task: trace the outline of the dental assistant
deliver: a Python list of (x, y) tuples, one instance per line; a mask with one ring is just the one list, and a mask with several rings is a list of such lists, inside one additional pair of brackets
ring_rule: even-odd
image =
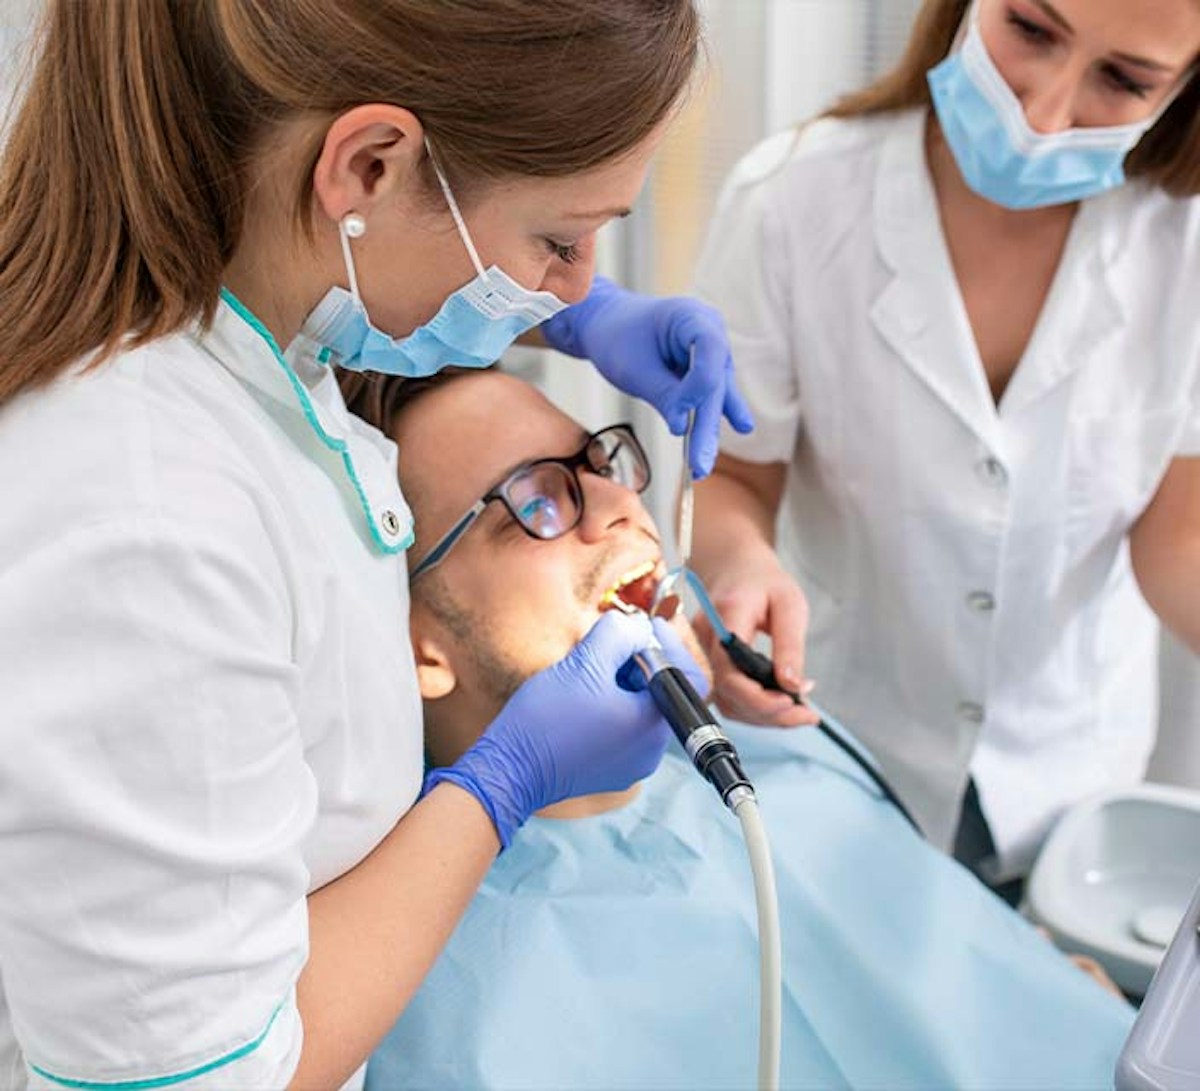
[[(1024, 874), (1055, 815), (1081, 796), (1141, 779), (1157, 715), (1154, 612), (1200, 652), (1200, 191), (1200, 4), (1193, 0), (926, 0), (899, 68), (806, 127), (768, 140), (744, 158), (726, 187), (698, 272), (699, 293), (723, 312), (757, 428), (753, 436), (726, 435), (716, 472), (697, 495), (696, 562), (732, 629), (771, 634), (778, 667), (796, 688), (810, 676), (823, 706), (861, 735), (931, 837), (997, 886)], [(813, 717), (733, 673), (717, 651), (717, 688), (724, 710), (742, 720), (795, 724)]]
[(0, 870), (0, 1087), (106, 1089), (357, 1086), (365, 1059), (416, 989), (498, 851), (533, 811), (568, 796), (622, 789), (654, 770), (669, 734), (648, 696), (618, 687), (616, 671), (651, 640), (651, 625), (609, 615), (565, 660), (525, 684), (468, 752), (422, 784), (422, 718), (408, 624), (405, 554), (413, 532), (390, 441), (346, 412), (331, 365), (416, 377), (448, 365), (483, 366), (535, 326), (549, 345), (593, 361), (612, 382), (653, 402), (677, 430), (694, 407), (702, 432), (696, 472), (711, 466), (722, 411), (741, 429), (751, 422), (732, 384), (727, 341), (716, 313), (696, 301), (640, 299), (592, 276), (596, 231), (628, 209), (697, 61), (698, 19), (691, 0), (468, 0), (450, 5), (403, 0), (313, 0), (280, 6), (251, 0), (52, 0), (37, 61), (0, 162)]

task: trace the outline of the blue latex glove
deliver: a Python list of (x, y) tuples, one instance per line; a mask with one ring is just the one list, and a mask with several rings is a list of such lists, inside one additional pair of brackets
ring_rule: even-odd
[[(754, 427), (751, 412), (736, 388), (731, 352), (723, 321), (717, 310), (691, 297), (653, 298), (625, 291), (607, 278), (597, 276), (588, 298), (545, 321), (539, 328), (549, 346), (570, 355), (591, 359), (604, 377), (619, 388), (656, 406), (674, 435), (685, 432), (689, 410), (696, 410), (690, 465), (694, 477), (701, 478), (711, 472), (718, 452), (720, 424), (723, 414), (737, 431), (747, 433)], [(688, 369), (694, 345), (694, 361)]]
[[(518, 827), (535, 811), (572, 796), (623, 790), (656, 770), (671, 734), (649, 695), (619, 684), (616, 677), (633, 655), (649, 646), (652, 631), (649, 619), (612, 612), (604, 614), (585, 638), (563, 660), (525, 681), (478, 740), (452, 766), (431, 771), (426, 778), (425, 791), (446, 780), (476, 795), (494, 822), (503, 848), (508, 846)], [(675, 649), (664, 643), (673, 658), (681, 647), (672, 633)]]

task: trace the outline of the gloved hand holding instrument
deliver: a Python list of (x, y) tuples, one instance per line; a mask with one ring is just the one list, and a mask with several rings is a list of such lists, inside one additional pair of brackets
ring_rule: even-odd
[(668, 647), (675, 662), (693, 664), (666, 621), (606, 613), (567, 657), (525, 681), (482, 735), (452, 766), (432, 770), (425, 779), (425, 791), (446, 780), (474, 794), (493, 820), (503, 848), (508, 846), (518, 828), (537, 810), (570, 797), (624, 789), (655, 771), (671, 735), (650, 695), (619, 684), (630, 675), (625, 665), (650, 646)]
[(748, 432), (754, 427), (751, 412), (736, 388), (732, 360), (722, 318), (715, 309), (691, 297), (651, 298), (628, 292), (606, 278), (597, 275), (588, 297), (542, 323), (539, 330), (550, 347), (570, 355), (589, 358), (611, 384), (655, 406), (674, 435), (683, 435), (694, 412), (695, 438), (687, 461), (695, 478), (708, 476), (716, 460), (722, 415), (738, 432)]

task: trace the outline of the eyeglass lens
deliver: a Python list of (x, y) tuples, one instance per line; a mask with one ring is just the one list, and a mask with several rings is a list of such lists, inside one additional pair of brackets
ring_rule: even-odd
[[(562, 462), (547, 461), (534, 464), (508, 482), (504, 495), (518, 521), (533, 535), (545, 541), (565, 534), (577, 524), (582, 511), (582, 500), (575, 472)], [(648, 473), (644, 458), (623, 428), (612, 428), (593, 436), (582, 455), (594, 472), (639, 493), (647, 485)]]
[(587, 452), (587, 457), (594, 471), (636, 492), (641, 492), (648, 482), (648, 470), (643, 455), (624, 428), (610, 428), (592, 437)]
[(573, 473), (559, 463), (540, 463), (532, 466), (508, 483), (506, 497), (513, 513), (521, 524), (536, 537), (547, 540), (560, 536), (572, 527), (578, 519), (580, 508), (577, 483)]

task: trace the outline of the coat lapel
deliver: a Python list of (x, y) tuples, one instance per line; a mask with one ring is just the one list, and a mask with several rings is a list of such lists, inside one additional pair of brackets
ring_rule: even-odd
[(886, 270), (884, 283), (869, 312), (874, 326), (904, 364), (977, 436), (994, 451), (999, 447), (999, 421), (943, 238), (934, 191), (928, 175), (923, 147), (925, 114), (918, 111), (891, 132), (880, 157), (873, 201), (878, 252)]
[[(1113, 281), (1128, 217), (1127, 192), (1119, 191), (1082, 203), (1058, 269), (1027, 350), (1000, 403), (1001, 418), (1008, 420), (1020, 414), (1097, 356), (1099, 348), (1125, 326), (1128, 314)], [(1111, 204), (1123, 206), (1114, 214)]]

